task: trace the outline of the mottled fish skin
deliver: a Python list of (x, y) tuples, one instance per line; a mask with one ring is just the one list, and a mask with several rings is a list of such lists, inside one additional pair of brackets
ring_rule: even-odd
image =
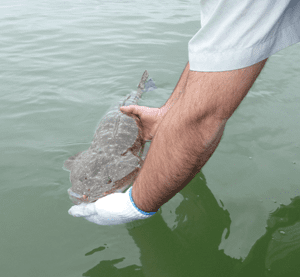
[(144, 147), (145, 143), (139, 134), (139, 130), (134, 119), (120, 112), (120, 106), (136, 105), (142, 94), (146, 83), (145, 91), (156, 89), (154, 82), (150, 79), (146, 84), (149, 74), (145, 71), (139, 84), (136, 92), (129, 94), (110, 109), (102, 119), (96, 131), (90, 147), (85, 151), (79, 153), (65, 161), (64, 166), (70, 173), (70, 180), (73, 186), (67, 190), (70, 198), (75, 204), (79, 204), (83, 202), (93, 202), (104, 196), (114, 192), (121, 192), (125, 190), (133, 183), (137, 176), (143, 163), (143, 160), (149, 147)]

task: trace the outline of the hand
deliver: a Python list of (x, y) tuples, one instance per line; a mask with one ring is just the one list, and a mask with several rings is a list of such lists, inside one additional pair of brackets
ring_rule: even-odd
[(151, 213), (144, 212), (138, 209), (133, 201), (131, 194), (132, 187), (124, 193), (114, 193), (99, 199), (95, 202), (86, 204), (84, 203), (71, 207), (68, 212), (71, 215), (75, 217), (83, 217), (87, 220), (91, 222), (95, 223), (99, 225), (114, 225), (127, 223), (136, 220), (141, 219), (145, 219), (155, 214), (155, 212), (149, 212)]
[(124, 106), (120, 107), (120, 111), (125, 114), (135, 119), (137, 124), (139, 128), (142, 132), (142, 138), (146, 141), (150, 141), (154, 137), (158, 127), (160, 123), (163, 118), (163, 113), (161, 109), (157, 108), (151, 108), (143, 106), (133, 105), (129, 105), (131, 106)]

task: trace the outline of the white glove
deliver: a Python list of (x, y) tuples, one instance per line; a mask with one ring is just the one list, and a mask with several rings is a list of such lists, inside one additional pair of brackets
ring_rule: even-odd
[(114, 193), (99, 199), (95, 202), (86, 204), (87, 203), (81, 203), (83, 204), (73, 206), (69, 209), (68, 213), (75, 217), (83, 217), (87, 220), (91, 222), (95, 223), (99, 225), (114, 225), (127, 223), (135, 220), (148, 218), (155, 214), (155, 212), (145, 212), (139, 209), (135, 204), (132, 198), (131, 193), (132, 187), (124, 193)]

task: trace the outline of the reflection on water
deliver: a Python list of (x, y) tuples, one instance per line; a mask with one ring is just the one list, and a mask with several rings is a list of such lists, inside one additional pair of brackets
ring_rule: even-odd
[(237, 267), (236, 276), (299, 276), (300, 235), (300, 197), (298, 196), (292, 199), (290, 205), (282, 205), (275, 211), (271, 213), (267, 222), (266, 233), (261, 238), (256, 241), (245, 260)]
[[(299, 272), (298, 263), (298, 258), (300, 254), (300, 197), (295, 197), (289, 205), (281, 205), (276, 211), (271, 213), (267, 222), (266, 233), (257, 240), (244, 260), (230, 257), (219, 248), (224, 231), (227, 238), (230, 233), (231, 220), (228, 211), (220, 207), (217, 201), (207, 186), (203, 173), (199, 173), (188, 186), (180, 192), (183, 199), (173, 211), (176, 216), (174, 229), (169, 228), (163, 219), (161, 211), (149, 220), (136, 222), (127, 224), (128, 231), (140, 251), (140, 259), (142, 266), (133, 265), (118, 269), (116, 265), (126, 259), (103, 260), (97, 265), (83, 274), (83, 276), (97, 277), (100, 272), (105, 272), (111, 276), (152, 276), (204, 276), (240, 277), (275, 276), (298, 276)], [(105, 250), (104, 245), (90, 251), (86, 255)]]
[(153, 217), (145, 221), (135, 222), (127, 224), (129, 234), (132, 236), (136, 245), (140, 250), (140, 260), (143, 266), (139, 268), (132, 266), (118, 270), (113, 265), (123, 260), (116, 260), (101, 262), (96, 266), (83, 274), (83, 276), (96, 276), (109, 266), (111, 269), (111, 274), (117, 274), (114, 276), (121, 276), (121, 273), (130, 271), (131, 276), (173, 276), (231, 276), (234, 263), (240, 262), (227, 256), (222, 251), (218, 249), (224, 231), (229, 232), (231, 220), (227, 211), (221, 208), (211, 192), (208, 188), (203, 174), (199, 173), (187, 187), (183, 189), (180, 193), (183, 199), (172, 211), (176, 216), (174, 221), (176, 228), (172, 229), (168, 227), (161, 214), (164, 210), (161, 211)]

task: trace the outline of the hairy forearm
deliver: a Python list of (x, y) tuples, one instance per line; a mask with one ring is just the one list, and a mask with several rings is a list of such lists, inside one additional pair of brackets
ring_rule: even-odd
[(184, 69), (184, 70), (181, 75), (177, 84), (172, 94), (165, 104), (160, 108), (161, 112), (161, 114), (165, 115), (174, 105), (180, 97), (184, 92), (186, 85), (189, 73), (189, 63), (188, 61)]
[(224, 122), (207, 119), (197, 126), (186, 124), (185, 120), (181, 117), (181, 113), (176, 110), (176, 104), (174, 108), (169, 111), (160, 126), (153, 140), (144, 165), (133, 187), (133, 198), (137, 206), (144, 211), (157, 211), (159, 207), (171, 198), (193, 179), (195, 175), (207, 161), (214, 151), (221, 138), (224, 128)]
[(188, 71), (187, 79), (184, 91), (170, 108), (163, 118), (153, 139), (144, 164), (138, 177), (133, 185), (132, 194), (134, 200), (136, 204), (141, 210), (148, 211), (157, 211), (159, 207), (171, 198), (192, 180), (192, 179), (200, 170), (215, 150), (221, 138), (226, 122), (245, 96), (263, 67), (266, 61), (265, 60), (252, 66), (242, 69), (224, 72), (200, 72)]

